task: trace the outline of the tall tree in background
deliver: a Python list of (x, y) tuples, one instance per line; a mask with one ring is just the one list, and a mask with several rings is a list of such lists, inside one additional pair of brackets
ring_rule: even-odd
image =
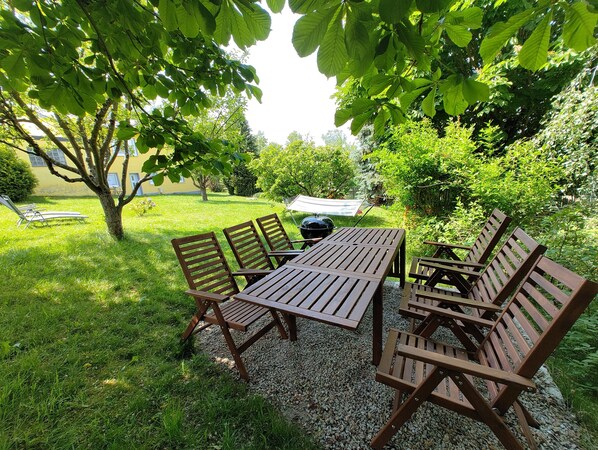
[(245, 113), (247, 106), (246, 98), (237, 95), (232, 90), (228, 90), (225, 96), (212, 98), (212, 106), (203, 111), (200, 115), (190, 120), (190, 125), (194, 132), (212, 141), (218, 140), (222, 144), (223, 152), (215, 159), (207, 160), (203, 157), (199, 157), (191, 172), (194, 185), (199, 189), (203, 201), (208, 201), (207, 190), (210, 184), (218, 182), (218, 175), (229, 176), (237, 165), (249, 158), (244, 150), (246, 137), (244, 127), (246, 123)]
[(249, 169), (257, 175), (257, 184), (265, 193), (268, 197), (278, 201), (301, 194), (317, 197), (330, 198), (342, 198), (354, 187), (355, 167), (354, 162), (350, 159), (348, 151), (339, 147), (322, 146), (318, 147), (311, 141), (306, 141), (294, 139), (284, 147), (273, 144), (260, 152), (260, 156), (249, 163)]
[[(107, 99), (94, 115), (84, 113), (78, 116), (55, 112), (51, 114), (40, 108), (35, 101), (26, 101), (19, 93), (14, 91), (7, 95), (2, 91), (0, 95), (0, 121), (7, 131), (6, 136), (0, 139), (3, 144), (26, 154), (40, 157), (51, 173), (69, 183), (83, 183), (98, 197), (103, 209), (106, 223), (110, 234), (118, 238), (123, 236), (122, 217), (122, 210), (135, 196), (142, 184), (150, 179), (149, 175), (142, 177), (133, 187), (131, 192), (127, 192), (126, 185), (131, 148), (129, 142), (116, 139), (115, 132), (117, 121), (124, 118), (126, 114), (118, 100)], [(108, 180), (108, 173), (115, 172), (114, 163), (119, 155), (124, 157), (120, 177), (122, 187), (115, 201)]]
[[(224, 183), (230, 195), (250, 196), (254, 195), (259, 190), (256, 185), (257, 179), (256, 175), (250, 170), (245, 159), (234, 165), (231, 175), (223, 178)], [(251, 129), (245, 118), (240, 124), (240, 128), (242, 139), (240, 146), (241, 152), (253, 159), (258, 153), (258, 145), (256, 137), (252, 134)]]

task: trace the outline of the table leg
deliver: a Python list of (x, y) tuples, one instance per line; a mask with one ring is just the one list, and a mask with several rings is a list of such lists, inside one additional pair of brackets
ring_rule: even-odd
[(296, 341), (297, 339), (296, 315), (293, 315), (284, 313), (283, 316), (287, 324), (289, 331), (289, 337), (290, 341)]
[(383, 286), (382, 282), (374, 294), (373, 303), (373, 331), (372, 329), (373, 337), (372, 343), (373, 347), (372, 350), (373, 358), (372, 363), (377, 366), (379, 364), (382, 352), (383, 310), (382, 292)]
[(400, 248), (399, 262), (400, 268), (399, 266), (400, 274), (400, 285), (402, 289), (405, 285), (405, 279), (406, 257), (406, 237), (404, 237), (401, 243)]

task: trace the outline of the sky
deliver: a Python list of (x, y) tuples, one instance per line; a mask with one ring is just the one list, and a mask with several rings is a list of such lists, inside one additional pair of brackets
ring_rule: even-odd
[[(254, 134), (262, 130), (269, 142), (284, 144), (291, 132), (296, 131), (305, 136), (309, 134), (318, 145), (322, 145), (321, 135), (336, 128), (334, 124), (335, 103), (330, 97), (334, 92), (335, 78), (328, 79), (317, 70), (316, 52), (304, 59), (298, 56), (291, 42), (293, 26), (298, 17), (286, 7), (281, 14), (271, 14), (272, 20), (271, 32), (266, 41), (261, 41), (251, 48), (247, 62), (255, 68), (260, 81), (259, 86), (263, 92), (261, 105), (256, 99), (250, 100), (246, 116)], [(346, 131), (347, 138), (351, 135)]]

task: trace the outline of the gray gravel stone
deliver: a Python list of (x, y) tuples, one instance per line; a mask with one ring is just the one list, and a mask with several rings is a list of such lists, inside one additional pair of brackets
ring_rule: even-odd
[[(268, 333), (242, 355), (252, 380), (248, 384), (250, 391), (269, 399), (285, 417), (301, 426), (327, 449), (368, 449), (370, 440), (389, 418), (394, 394), (392, 389), (374, 380), (375, 368), (371, 363), (371, 349), (372, 316), (370, 307), (359, 329), (353, 332), (301, 318), (297, 319), (298, 341), (281, 340), (275, 331)], [(448, 449), (471, 450), (504, 448), (486, 425), (426, 402), (397, 433), (386, 448), (406, 449)], [(566, 406), (560, 393), (546, 369), (542, 369), (534, 380), (538, 386), (538, 392), (522, 394), (519, 399), (540, 423), (540, 428), (532, 431), (539, 447), (546, 450), (579, 449), (579, 426), (576, 418)], [(239, 377), (218, 327), (211, 327), (199, 334), (197, 348), (212, 356), (216, 362)], [(408, 321), (398, 314), (400, 291), (399, 283), (387, 281), (384, 286), (384, 337), (390, 327), (408, 330)], [(510, 411), (506, 417), (511, 428), (519, 429), (515, 415)], [(439, 332), (435, 338), (450, 342), (451, 336), (447, 333)], [(247, 336), (233, 334), (238, 343)]]

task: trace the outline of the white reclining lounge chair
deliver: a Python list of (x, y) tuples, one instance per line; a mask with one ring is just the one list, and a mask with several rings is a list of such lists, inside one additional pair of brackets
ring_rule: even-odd
[(55, 220), (59, 219), (64, 220), (78, 220), (83, 221), (88, 217), (78, 212), (58, 211), (47, 211), (38, 209), (33, 205), (29, 205), (22, 209), (16, 206), (8, 196), (4, 195), (0, 195), (0, 203), (17, 214), (19, 217), (17, 224), (18, 227), (25, 222), (25, 228), (31, 224), (37, 224), (48, 225), (49, 220)]

